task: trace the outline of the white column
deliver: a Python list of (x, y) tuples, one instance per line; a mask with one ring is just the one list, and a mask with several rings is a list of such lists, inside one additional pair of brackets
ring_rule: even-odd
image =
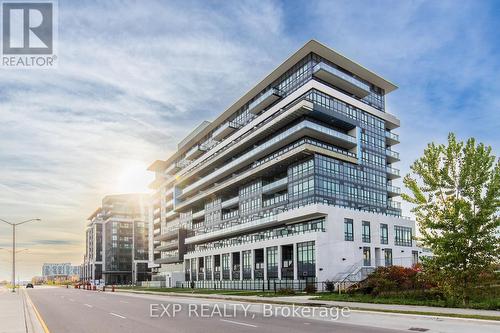
[(267, 275), (268, 277), (267, 270), (267, 249), (265, 246), (263, 250), (264, 258), (264, 272), (263, 276), (264, 280), (267, 280)]
[(282, 271), (281, 273), (282, 265), (282, 246), (280, 245), (278, 245), (277, 257), (278, 269), (278, 279), (281, 280), (282, 278)]
[(298, 280), (298, 275), (297, 250), (297, 244), (295, 243), (293, 243), (293, 278), (294, 280)]

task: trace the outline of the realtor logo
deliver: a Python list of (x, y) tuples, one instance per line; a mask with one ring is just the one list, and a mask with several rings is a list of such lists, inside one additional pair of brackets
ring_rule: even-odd
[(53, 67), (57, 57), (54, 54), (55, 28), (56, 24), (55, 5), (54, 1), (6, 1), (2, 3), (2, 65), (8, 67)]

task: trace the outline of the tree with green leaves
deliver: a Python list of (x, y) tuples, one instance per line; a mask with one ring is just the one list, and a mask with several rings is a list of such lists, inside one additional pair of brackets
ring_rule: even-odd
[(448, 145), (430, 143), (425, 150), (423, 156), (413, 163), (410, 174), (404, 178), (404, 183), (412, 195), (403, 194), (403, 199), (415, 205), (413, 211), (420, 229), (422, 245), (431, 249), (433, 256), (424, 261), (424, 268), (437, 276), (437, 282), (444, 290), (461, 299), (464, 305), (468, 304), (469, 300), (482, 272), (486, 272), (499, 262), (500, 246), (499, 230), (500, 226), (500, 161), (492, 153), (492, 148), (481, 143), (477, 144), (474, 138), (470, 138), (464, 143), (457, 140), (454, 134), (450, 133), (448, 137)]

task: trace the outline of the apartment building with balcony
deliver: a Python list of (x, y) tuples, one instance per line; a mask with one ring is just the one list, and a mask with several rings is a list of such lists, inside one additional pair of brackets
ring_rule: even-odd
[(395, 199), (401, 192), (392, 182), (401, 176), (394, 166), (400, 156), (394, 148), (400, 141), (394, 130), (400, 126), (400, 120), (385, 110), (385, 96), (397, 88), (394, 84), (312, 39), (214, 120), (203, 122), (178, 144), (177, 151), (165, 160), (156, 160), (148, 169), (156, 174), (150, 186), (153, 190), (151, 226), (153, 237), (154, 279), (164, 281), (171, 287), (178, 281), (249, 280), (331, 280), (354, 274), (364, 268), (396, 264), (409, 266), (418, 260), (418, 249), (412, 240), (415, 230), (415, 222), (402, 217), (400, 205)]
[(120, 194), (105, 196), (102, 200), (102, 205), (96, 209), (88, 219), (86, 230), (86, 248), (83, 267), (82, 280), (87, 281), (93, 281), (100, 280), (107, 284), (128, 284), (150, 279), (149, 258), (149, 195), (143, 194)]

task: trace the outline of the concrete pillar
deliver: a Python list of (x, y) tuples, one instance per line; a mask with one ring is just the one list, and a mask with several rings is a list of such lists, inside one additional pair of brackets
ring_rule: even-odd
[(298, 280), (298, 273), (297, 256), (297, 244), (295, 243), (293, 243), (293, 278), (294, 280)]
[(278, 269), (278, 279), (281, 280), (282, 278), (282, 271), (281, 273), (282, 267), (282, 246), (280, 245), (278, 245), (277, 257)]
[(267, 280), (268, 276), (267, 271), (267, 249), (265, 246), (263, 250), (264, 256), (264, 272), (263, 276), (264, 280)]

